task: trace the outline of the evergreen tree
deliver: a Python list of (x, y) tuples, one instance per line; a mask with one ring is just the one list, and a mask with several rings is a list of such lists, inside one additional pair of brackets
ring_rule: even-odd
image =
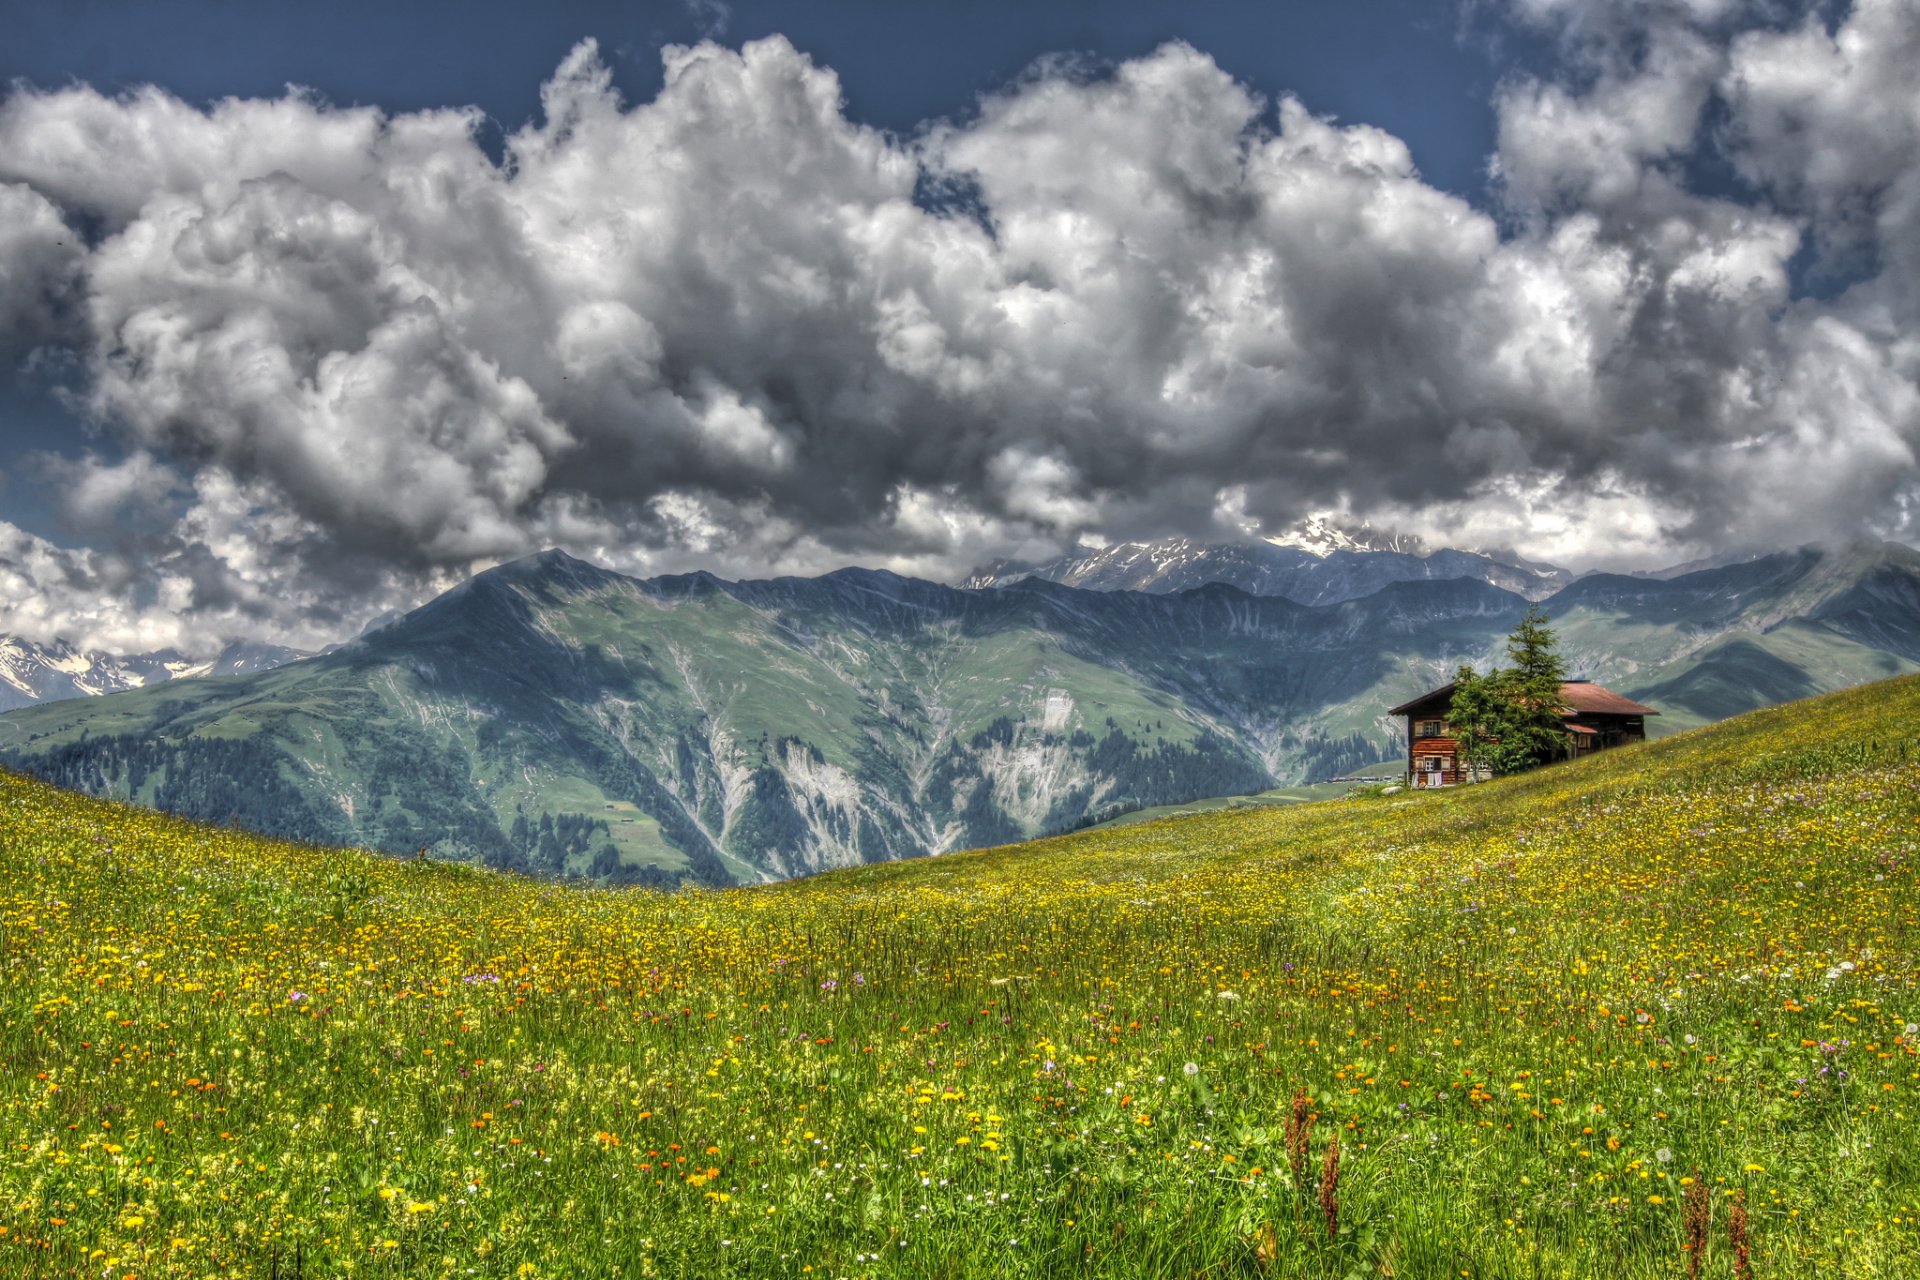
[(1564, 663), (1557, 651), (1556, 638), (1547, 625), (1548, 617), (1534, 604), (1507, 639), (1507, 655), (1512, 666), (1502, 673), (1503, 695), (1512, 710), (1511, 748), (1502, 750), (1512, 772), (1550, 762), (1564, 754), (1568, 736), (1564, 725), (1561, 689), (1566, 677)]
[(1463, 780), (1478, 780), (1478, 769), (1492, 767), (1492, 752), (1498, 741), (1504, 721), (1504, 707), (1497, 695), (1496, 681), (1491, 677), (1480, 677), (1469, 664), (1462, 664), (1456, 674), (1448, 719), (1456, 744), (1456, 754)]
[(1463, 767), (1485, 767), (1496, 775), (1514, 774), (1551, 761), (1564, 753), (1568, 735), (1564, 727), (1561, 688), (1566, 672), (1546, 615), (1534, 604), (1507, 639), (1507, 656), (1512, 665), (1479, 677), (1464, 665), (1457, 677), (1449, 716)]

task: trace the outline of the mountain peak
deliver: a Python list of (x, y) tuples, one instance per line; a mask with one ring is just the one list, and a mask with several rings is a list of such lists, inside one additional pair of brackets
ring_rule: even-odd
[(1324, 559), (1337, 551), (1368, 552), (1388, 551), (1414, 555), (1425, 555), (1424, 544), (1415, 536), (1375, 529), (1370, 523), (1349, 524), (1323, 514), (1314, 514), (1296, 522), (1280, 533), (1263, 537), (1262, 541), (1274, 546), (1295, 548)]

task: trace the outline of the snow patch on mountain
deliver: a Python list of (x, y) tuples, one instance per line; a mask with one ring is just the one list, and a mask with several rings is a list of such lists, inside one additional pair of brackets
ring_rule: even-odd
[(1425, 554), (1425, 546), (1419, 538), (1390, 531), (1377, 530), (1370, 524), (1347, 525), (1325, 514), (1315, 514), (1304, 518), (1280, 533), (1263, 537), (1262, 541), (1274, 546), (1300, 549), (1323, 559), (1338, 551), (1357, 552), (1387, 551), (1418, 556)]
[(267, 670), (310, 655), (283, 646), (237, 641), (212, 660), (197, 661), (172, 651), (138, 655), (118, 655), (100, 651), (82, 651), (61, 640), (43, 644), (17, 636), (0, 636), (0, 711), (70, 698), (100, 696), (173, 680)]
[(1171, 594), (1219, 582), (1253, 594), (1287, 599), (1299, 604), (1324, 605), (1364, 597), (1400, 581), (1478, 580), (1535, 600), (1543, 599), (1573, 581), (1571, 573), (1553, 566), (1531, 564), (1510, 553), (1501, 555), (1448, 548), (1428, 549), (1415, 537), (1313, 517), (1283, 533), (1243, 543), (1204, 543), (1182, 537), (1148, 543), (1126, 542), (1087, 548), (1039, 565), (997, 564), (978, 572), (960, 585), (969, 589), (989, 589), (1035, 578), (1081, 589)]

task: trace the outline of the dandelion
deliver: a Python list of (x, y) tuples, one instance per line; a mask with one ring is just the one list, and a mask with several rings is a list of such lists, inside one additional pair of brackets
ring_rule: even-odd
[(1182, 1069), (1182, 1073), (1189, 1079), (1196, 1077), (1199, 1073), (1199, 1068), (1196, 1062), (1189, 1061), (1185, 1063)]

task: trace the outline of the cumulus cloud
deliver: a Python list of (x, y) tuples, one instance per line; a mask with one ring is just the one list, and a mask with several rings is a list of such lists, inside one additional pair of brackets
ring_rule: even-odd
[[(78, 599), (91, 590), (198, 643), (228, 632), (302, 639), (501, 559), (554, 543), (632, 571), (813, 572), (853, 560), (937, 577), (1072, 540), (1257, 530), (1329, 508), (1450, 543), (1495, 542), (1588, 565), (1879, 531), (1913, 537), (1920, 416), (1920, 103), (1908, 81), (1920, 32), (1914, 0), (1860, 0), (1839, 22), (1789, 21), (1729, 0), (1601, 5), (1517, 0), (1503, 16), (1553, 35), (1557, 67), (1502, 83), (1489, 203), (1479, 207), (1428, 186), (1398, 138), (1260, 96), (1183, 43), (1103, 71), (1055, 60), (908, 140), (848, 119), (836, 77), (781, 39), (668, 48), (658, 96), (627, 104), (591, 40), (572, 51), (542, 90), (542, 114), (489, 159), (473, 112), (336, 109), (306, 94), (192, 107), (159, 90), (15, 89), (0, 107), (0, 351), (58, 347), (81, 362), (84, 404), (126, 456), (69, 463), (56, 479), (89, 552), (16, 551), (30, 595), (0, 627), (138, 628)], [(1809, 291), (1795, 275), (1809, 247), (1835, 284)]]

